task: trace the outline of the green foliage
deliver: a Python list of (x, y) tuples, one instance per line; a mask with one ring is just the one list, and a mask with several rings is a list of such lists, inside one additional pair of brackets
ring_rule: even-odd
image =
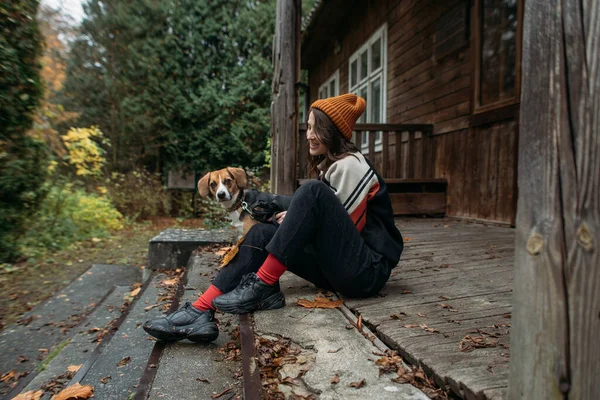
[(48, 152), (46, 144), (26, 134), (32, 125), (32, 114), (39, 103), (42, 93), (39, 70), (39, 58), (42, 49), (39, 28), (35, 17), (39, 1), (29, 0), (17, 0), (0, 3), (0, 261), (14, 260), (18, 255), (18, 241), (25, 231), (25, 222), (44, 198), (43, 184), (47, 170)]
[(82, 24), (80, 37), (73, 43), (65, 87), (66, 107), (81, 113), (81, 125), (96, 125), (111, 138), (112, 147), (109, 151), (110, 168), (123, 170), (142, 165), (159, 171), (164, 164), (175, 167), (182, 166), (201, 171), (222, 167), (235, 159), (236, 165), (257, 166), (264, 164), (264, 149), (269, 135), (272, 69), (271, 61), (275, 14), (275, 0), (176, 0), (169, 2), (146, 0), (135, 2), (90, 0), (85, 7), (87, 17)]
[(46, 197), (31, 220), (31, 224), (21, 243), (21, 253), (27, 257), (35, 257), (43, 254), (48, 250), (57, 250), (67, 247), (76, 241), (83, 241), (95, 238), (107, 237), (111, 231), (123, 229), (123, 217), (114, 207), (107, 197), (87, 193), (82, 189), (75, 189), (72, 185), (68, 184), (63, 186), (55, 186), (50, 189)]
[(108, 191), (108, 195), (117, 209), (130, 220), (134, 221), (152, 216), (169, 214), (171, 210), (171, 200), (169, 195), (164, 187), (158, 174), (152, 174), (142, 169), (136, 169), (125, 174), (117, 172), (113, 172), (110, 177), (106, 179), (106, 188)]

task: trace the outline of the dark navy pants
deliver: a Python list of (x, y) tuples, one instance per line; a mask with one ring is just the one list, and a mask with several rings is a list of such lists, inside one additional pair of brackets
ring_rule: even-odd
[(266, 223), (257, 224), (249, 230), (235, 258), (219, 272), (213, 283), (218, 288), (225, 293), (235, 289), (244, 274), (257, 271), (270, 252), (286, 266), (288, 270), (322, 288), (336, 291), (348, 297), (367, 297), (378, 293), (390, 277), (391, 268), (381, 256), (373, 252), (365, 243), (346, 210), (330, 188), (320, 181), (315, 180), (302, 185), (294, 194), (286, 216), (280, 226)]

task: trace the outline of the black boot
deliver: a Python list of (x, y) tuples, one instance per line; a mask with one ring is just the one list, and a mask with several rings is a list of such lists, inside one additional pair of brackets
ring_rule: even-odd
[(279, 282), (273, 285), (269, 285), (264, 282), (254, 273), (250, 273), (245, 275), (238, 286), (232, 291), (215, 298), (212, 303), (218, 310), (229, 313), (238, 314), (250, 313), (259, 310), (267, 310), (280, 308), (285, 306), (285, 299), (280, 287)]
[(142, 328), (149, 334), (160, 340), (171, 342), (186, 339), (195, 342), (209, 342), (214, 340), (218, 337), (219, 331), (214, 316), (214, 311), (210, 310), (206, 311), (201, 311), (196, 309), (187, 301), (182, 308), (175, 312), (166, 316), (153, 319), (145, 322)]

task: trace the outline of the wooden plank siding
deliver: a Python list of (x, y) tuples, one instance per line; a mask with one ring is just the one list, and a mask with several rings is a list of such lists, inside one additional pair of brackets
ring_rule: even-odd
[[(387, 124), (433, 124), (434, 137), (431, 143), (430, 170), (422, 171), (421, 166), (427, 163), (418, 162), (413, 164), (415, 176), (448, 179), (447, 205), (447, 215), (469, 219), (482, 220), (514, 225), (516, 210), (516, 146), (518, 142), (518, 125), (513, 115), (498, 122), (491, 121), (486, 124), (485, 118), (473, 114), (473, 86), (474, 54), (471, 38), (467, 38), (467, 45), (436, 60), (436, 32), (449, 29), (439, 25), (444, 15), (454, 12), (459, 6), (476, 3), (463, 0), (451, 0), (442, 2), (434, 0), (389, 0), (385, 1), (351, 1), (345, 6), (352, 9), (338, 25), (329, 45), (321, 48), (317, 60), (303, 61), (309, 66), (309, 84), (310, 102), (316, 100), (319, 86), (339, 68), (340, 94), (348, 91), (348, 58), (378, 29), (387, 22)], [(396, 171), (398, 159), (403, 171), (409, 168), (408, 142), (396, 151), (396, 137), (392, 134), (388, 139), (390, 150), (386, 171)], [(382, 165), (381, 153), (369, 156), (376, 165)], [(421, 157), (420, 143), (415, 143), (418, 150), (416, 157)]]

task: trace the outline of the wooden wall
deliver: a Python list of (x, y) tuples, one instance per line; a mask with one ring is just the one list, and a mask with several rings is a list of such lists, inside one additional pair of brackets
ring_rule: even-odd
[[(516, 209), (516, 147), (518, 136), (518, 127), (514, 117), (474, 127), (472, 120), (473, 74), (474, 65), (469, 31), (470, 15), (466, 0), (390, 0), (386, 1), (358, 1), (348, 4), (355, 9), (331, 42), (330, 48), (323, 49), (321, 63), (309, 72), (310, 101), (316, 100), (319, 85), (339, 68), (340, 74), (340, 93), (348, 91), (348, 59), (380, 26), (387, 22), (387, 123), (429, 123), (434, 125), (435, 177), (448, 179), (447, 215), (451, 216), (514, 224)], [(450, 53), (438, 56), (436, 33), (444, 29), (440, 19), (464, 5), (466, 11), (466, 22), (462, 27), (466, 36), (464, 46)]]

